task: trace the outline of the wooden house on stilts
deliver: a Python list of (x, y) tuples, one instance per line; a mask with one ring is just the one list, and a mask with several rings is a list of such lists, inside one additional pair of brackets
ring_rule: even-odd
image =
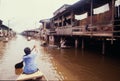
[[(115, 43), (113, 42), (119, 42), (120, 38), (120, 0), (81, 0), (71, 5), (64, 4), (66, 5), (64, 5), (53, 13), (54, 16), (50, 19), (51, 21), (51, 28), (54, 29), (54, 33), (50, 32), (52, 33), (47, 34), (48, 38), (55, 38), (54, 39), (54, 44), (58, 44), (62, 38), (66, 40), (66, 45), (72, 45), (76, 47), (81, 46), (83, 49), (85, 45), (85, 40), (89, 40), (96, 41), (96, 40), (101, 42), (102, 41), (101, 45), (102, 49), (102, 53), (104, 54), (105, 50), (105, 42), (108, 41), (109, 41), (111, 45)], [(49, 40), (50, 43), (50, 39)]]

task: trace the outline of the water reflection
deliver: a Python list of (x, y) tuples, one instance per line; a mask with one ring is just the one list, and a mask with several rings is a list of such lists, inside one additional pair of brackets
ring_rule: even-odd
[[(108, 67), (112, 67), (114, 66), (110, 63), (116, 64), (114, 65), (119, 66), (120, 64), (117, 64), (115, 63), (116, 61), (112, 59), (108, 59), (110, 58), (104, 56), (101, 54), (95, 53), (91, 51), (84, 51), (84, 52), (79, 49), (80, 50), (69, 49), (71, 50), (62, 49), (58, 50), (48, 49), (49, 53), (51, 53), (52, 57), (54, 57), (52, 61), (53, 64), (56, 69), (57, 73), (59, 74), (61, 79), (65, 80), (69, 80), (90, 81), (88, 80), (93, 81), (107, 81), (118, 80), (118, 79), (114, 78), (117, 77), (112, 75), (114, 74), (113, 73), (115, 73), (116, 76), (116, 74), (117, 73), (120, 73), (116, 71), (114, 70), (119, 68), (120, 69), (119, 67), (110, 68)], [(108, 78), (110, 77), (108, 76), (114, 77), (112, 80)], [(115, 71), (116, 72), (113, 72), (111, 71)], [(109, 75), (107, 76), (105, 75)], [(118, 74), (117, 76), (118, 77)]]
[(33, 40), (27, 41), (27, 39), (21, 36), (18, 36), (18, 37), (12, 40), (7, 43), (0, 42), (0, 80), (15, 80), (19, 75), (22, 70), (15, 70), (14, 65), (22, 60), (22, 58), (24, 54), (23, 50), (25, 47), (29, 47), (32, 48), (35, 43), (38, 46), (39, 50), (38, 58), (37, 60), (39, 69), (42, 71), (49, 80), (67, 80), (86, 81), (117, 81), (119, 80), (120, 70), (120, 59), (112, 58), (110, 58), (96, 52), (79, 49), (69, 48), (71, 49), (61, 49), (46, 47), (42, 47), (40, 46), (41, 44), (40, 40)]

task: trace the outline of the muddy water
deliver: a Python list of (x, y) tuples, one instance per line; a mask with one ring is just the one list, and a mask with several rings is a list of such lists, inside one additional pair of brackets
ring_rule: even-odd
[(71, 48), (69, 49), (61, 49), (50, 47), (42, 47), (40, 46), (41, 42), (40, 40), (35, 40), (27, 41), (26, 38), (23, 37), (18, 35), (18, 36), (6, 43), (2, 42), (0, 42), (0, 80), (14, 80), (20, 75), (16, 74), (14, 67), (15, 64), (21, 61), (24, 54), (23, 50), (25, 47), (29, 47), (32, 48), (35, 43), (38, 46), (39, 52), (37, 60), (38, 67), (45, 75), (48, 79), (49, 80), (55, 80), (53, 81), (60, 80), (65, 80), (84, 81), (119, 81), (120, 69), (120, 60), (119, 58), (104, 56), (101, 54), (96, 52), (85, 50)]

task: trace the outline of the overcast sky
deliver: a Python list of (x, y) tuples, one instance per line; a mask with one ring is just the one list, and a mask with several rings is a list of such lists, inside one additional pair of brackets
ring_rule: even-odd
[(54, 12), (59, 8), (65, 4), (69, 4), (71, 5), (75, 3), (80, 0), (0, 0), (0, 19), (3, 20), (3, 24), (4, 24), (10, 27), (14, 30), (18, 32), (20, 32), (27, 29), (31, 29), (38, 28), (40, 25), (39, 20), (43, 19), (47, 19), (53, 17), (53, 12)]

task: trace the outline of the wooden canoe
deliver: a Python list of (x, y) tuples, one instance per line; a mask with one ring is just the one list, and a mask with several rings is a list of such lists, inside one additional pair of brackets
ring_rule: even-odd
[(18, 78), (17, 77), (16, 81), (29, 81), (27, 80), (31, 81), (33, 80), (34, 81), (49, 81), (47, 79), (42, 72), (38, 70), (38, 71), (32, 74), (20, 74)]

